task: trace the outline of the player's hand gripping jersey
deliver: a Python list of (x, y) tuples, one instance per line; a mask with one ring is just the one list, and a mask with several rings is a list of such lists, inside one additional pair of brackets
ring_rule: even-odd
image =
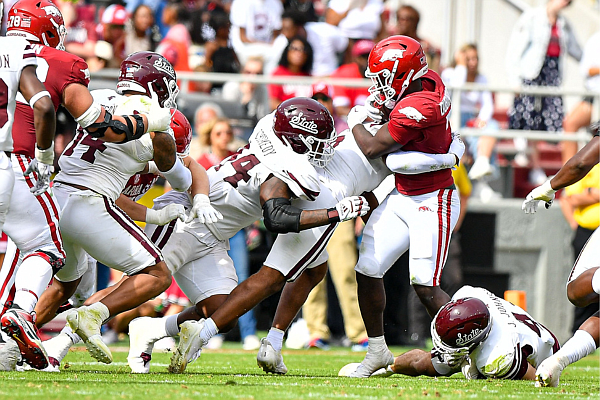
[[(106, 143), (98, 140), (85, 133), (82, 129), (78, 129), (76, 136), (66, 148), (59, 160), (60, 171), (54, 181), (84, 186), (115, 201), (123, 190), (130, 177), (143, 169), (148, 161), (152, 160), (154, 153), (152, 141), (149, 135), (145, 135), (140, 139), (121, 144)], [(120, 111), (122, 106), (126, 108), (127, 97), (119, 95), (114, 90), (96, 90), (91, 92), (94, 99), (113, 115), (128, 112)]]
[[(395, 141), (403, 145), (402, 150), (407, 151), (413, 150), (428, 153), (447, 153), (452, 140), (451, 131), (448, 115), (451, 107), (451, 102), (439, 75), (433, 71), (429, 71), (422, 77), (423, 91), (408, 94), (399, 101), (391, 112), (388, 127), (389, 132)], [(450, 168), (437, 171), (415, 175), (406, 175), (396, 174), (396, 187), (400, 193), (413, 196), (452, 186), (453, 182)]]
[[(535, 368), (545, 359), (559, 349), (559, 342), (550, 331), (536, 321), (524, 310), (482, 288), (476, 288), (469, 286), (465, 286), (456, 292), (452, 299), (455, 300), (467, 297), (474, 297), (484, 302), (489, 310), (492, 324), (489, 334), (470, 354), (470, 362), (474, 363), (481, 377), (500, 379), (521, 379), (525, 374), (530, 363)], [(437, 371), (444, 375), (450, 375), (461, 370), (459, 365), (453, 368), (441, 363), (442, 356), (434, 349), (432, 353), (432, 360)]]
[[(283, 144), (272, 132), (273, 114), (269, 114), (261, 119), (256, 126), (250, 140), (249, 144), (207, 171), (210, 182), (209, 198), (213, 207), (227, 217), (207, 226), (217, 239), (226, 240), (245, 227), (262, 217), (262, 207), (260, 201), (260, 186), (273, 175), (287, 184), (294, 196), (302, 199), (313, 200), (319, 195), (319, 180), (315, 169), (309, 162), (305, 155), (297, 154)], [(155, 200), (155, 208), (159, 209), (170, 203), (183, 204), (187, 208), (191, 207), (187, 194), (170, 192)], [(200, 222), (190, 222), (191, 226)]]

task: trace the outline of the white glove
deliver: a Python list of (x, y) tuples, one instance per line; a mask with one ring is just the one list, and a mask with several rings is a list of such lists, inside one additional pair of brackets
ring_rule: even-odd
[(350, 196), (352, 197), (347, 197), (337, 203), (336, 208), (341, 223), (342, 222), (366, 215), (369, 212), (370, 208), (366, 199), (362, 196)]
[(186, 215), (184, 206), (179, 204), (170, 204), (165, 207), (159, 210), (149, 209), (146, 210), (146, 218), (145, 222), (149, 224), (160, 225), (164, 225), (168, 223), (177, 218), (178, 218), (182, 221), (184, 221)]
[(545, 202), (545, 207), (548, 209), (552, 204), (555, 196), (556, 190), (553, 189), (550, 183), (550, 179), (541, 185), (533, 189), (526, 197), (522, 205), (522, 210), (524, 210), (526, 214), (535, 213), (538, 207), (539, 201)]
[(465, 360), (462, 362), (461, 366), (461, 370), (463, 374), (467, 380), (471, 380), (478, 379), (478, 378), (480, 374), (477, 368), (476, 363), (469, 357), (471, 356), (467, 356)]
[(460, 348), (453, 351), (445, 351), (441, 353), (444, 363), (453, 368), (462, 364), (469, 356), (469, 349), (466, 347)]
[(37, 174), (35, 185), (29, 189), (36, 197), (44, 193), (48, 190), (50, 183), (50, 178), (53, 171), (54, 149), (54, 142), (50, 147), (42, 150), (35, 146), (35, 157), (31, 162), (23, 175), (27, 176), (32, 173)]
[(457, 132), (452, 134), (452, 140), (448, 153), (453, 154), (457, 157), (457, 161), (456, 165), (459, 165), (460, 160), (462, 157), (465, 151), (465, 145), (461, 138), (459, 133)]
[(347, 119), (347, 124), (351, 132), (356, 125), (361, 124), (366, 120), (367, 116), (366, 107), (357, 105), (353, 107), (348, 114)]
[(207, 195), (201, 194), (196, 194), (193, 199), (193, 206), (190, 212), (185, 221), (187, 223), (192, 222), (196, 218), (198, 218), (199, 222), (208, 224), (215, 223), (219, 220), (223, 220), (223, 216), (220, 212), (213, 208)]
[(368, 117), (378, 124), (382, 123), (386, 117), (383, 111), (383, 106), (389, 110), (393, 110), (396, 102), (391, 100), (382, 105), (378, 104), (375, 99), (375, 94), (370, 94), (365, 101), (365, 107)]
[(148, 120), (148, 132), (158, 132), (167, 131), (170, 127), (172, 115), (172, 111), (168, 108), (162, 108), (159, 103), (158, 97), (150, 85), (149, 90), (151, 94), (150, 112), (146, 116)]

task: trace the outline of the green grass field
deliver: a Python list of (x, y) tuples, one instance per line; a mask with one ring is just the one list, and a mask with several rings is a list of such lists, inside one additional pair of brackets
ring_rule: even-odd
[[(521, 398), (532, 399), (545, 398), (568, 399), (600, 398), (600, 358), (598, 352), (564, 370), (559, 388), (535, 388), (532, 382), (483, 380), (467, 382), (459, 373), (450, 378), (413, 378), (397, 375), (387, 378), (373, 378), (365, 380), (337, 377), (337, 371), (347, 363), (360, 361), (365, 353), (353, 353), (343, 348), (334, 348), (329, 351), (284, 351), (284, 358), (290, 372), (284, 376), (265, 375), (256, 365), (256, 352), (244, 352), (237, 346), (218, 351), (205, 351), (200, 359), (188, 367), (186, 374), (173, 375), (166, 372), (170, 354), (160, 353), (154, 354), (152, 372), (146, 375), (131, 375), (126, 362), (126, 348), (116, 348), (113, 353), (115, 361), (110, 365), (99, 364), (86, 353), (83, 347), (70, 352), (63, 363), (65, 368), (59, 373), (22, 372), (0, 373), (0, 399), (36, 398), (41, 399), (179, 399), (200, 398), (233, 399), (338, 399), (343, 398), (366, 399), (406, 399), (436, 397), (447, 399), (510, 399)], [(407, 349), (392, 348), (395, 355)]]

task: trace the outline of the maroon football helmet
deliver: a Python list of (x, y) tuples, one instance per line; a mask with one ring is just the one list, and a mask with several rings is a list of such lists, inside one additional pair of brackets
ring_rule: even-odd
[(471, 297), (467, 297), (449, 302), (440, 309), (432, 322), (431, 331), (434, 347), (443, 352), (451, 352), (457, 349), (462, 349), (466, 348), (471, 350), (478, 344), (486, 338), (491, 329), (492, 321), (489, 310), (484, 302), (479, 299)]
[(425, 54), (419, 42), (407, 36), (395, 35), (381, 41), (371, 50), (368, 60), (368, 68), (364, 75), (372, 80), (373, 84), (369, 89), (370, 93), (375, 94), (375, 100), (380, 104), (384, 104), (390, 101), (398, 101), (411, 82), (425, 75), (428, 71), (428, 66)]
[(178, 156), (182, 158), (187, 157), (189, 154), (190, 145), (192, 140), (192, 129), (191, 125), (188, 120), (183, 113), (178, 110), (172, 110), (173, 114), (171, 120), (171, 127), (173, 131), (176, 143), (176, 151)]
[(301, 154), (306, 154), (311, 164), (317, 167), (324, 167), (331, 159), (335, 151), (334, 146), (337, 136), (334, 126), (333, 118), (327, 109), (317, 101), (310, 98), (298, 97), (283, 101), (277, 108), (274, 115), (273, 130), (282, 142), (296, 153)]
[(176, 80), (176, 74), (171, 64), (161, 55), (157, 53), (148, 51), (140, 51), (130, 55), (121, 63), (120, 72), (116, 89), (117, 93), (122, 94), (126, 91), (132, 91), (144, 93), (150, 98), (153, 91), (157, 95), (161, 107), (176, 108), (177, 106), (175, 100), (179, 91)]
[(65, 50), (64, 43), (64, 39), (67, 33), (62, 14), (53, 2), (46, 0), (18, 0), (11, 8), (7, 16), (7, 36), (20, 36), (32, 42), (37, 42), (61, 50)]

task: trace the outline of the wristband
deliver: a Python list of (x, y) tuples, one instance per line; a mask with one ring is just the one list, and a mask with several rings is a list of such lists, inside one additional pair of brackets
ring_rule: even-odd
[(40, 149), (36, 144), (35, 151), (35, 157), (37, 161), (48, 165), (52, 165), (54, 160), (54, 143), (53, 141), (49, 148), (45, 149)]
[(335, 207), (327, 209), (327, 213), (329, 220), (330, 223), (336, 223), (340, 222), (340, 219), (339, 214), (336, 208)]

